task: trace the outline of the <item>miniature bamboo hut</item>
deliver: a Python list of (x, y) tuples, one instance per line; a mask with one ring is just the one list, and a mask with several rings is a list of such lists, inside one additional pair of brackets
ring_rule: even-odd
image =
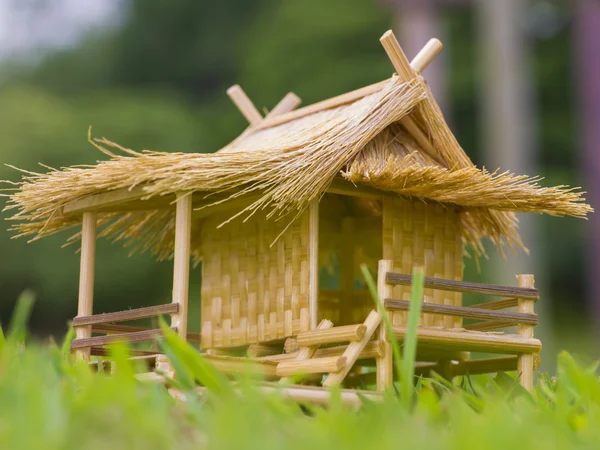
[[(403, 340), (413, 266), (423, 266), (427, 277), (422, 319), (419, 331), (418, 367), (423, 374), (433, 369), (447, 376), (518, 369), (522, 384), (529, 389), (540, 342), (532, 336), (537, 317), (532, 309), (538, 294), (531, 275), (518, 275), (518, 288), (463, 282), (463, 256), (467, 247), (476, 256), (484, 254), (482, 239), (489, 238), (499, 249), (521, 247), (515, 211), (584, 217), (592, 210), (579, 191), (563, 187), (540, 187), (539, 179), (476, 168), (451, 133), (420, 72), (441, 49), (441, 43), (433, 38), (409, 64), (391, 31), (380, 39), (397, 73), (389, 79), (297, 110), (298, 98), (290, 93), (263, 118), (238, 85), (227, 92), (251, 126), (229, 145), (213, 154), (135, 152), (104, 139), (90, 141), (110, 158), (92, 167), (73, 167), (42, 174), (27, 173), (6, 207), (16, 209), (14, 231), (37, 238), (74, 226), (83, 227), (71, 240), (81, 239), (81, 265), (78, 315), (73, 322), (77, 335), (72, 348), (83, 357), (103, 353), (103, 346), (118, 340), (138, 342), (157, 338), (161, 330), (114, 324), (119, 322), (168, 314), (181, 337), (197, 342), (215, 365), (230, 374), (251, 360), (265, 377), (277, 379), (304, 372), (307, 383), (320, 384), (311, 374), (327, 374), (323, 387), (341, 384), (350, 387), (372, 382), (382, 391), (394, 381), (389, 337), (381, 325), (382, 313), (389, 314), (397, 338)], [(96, 236), (105, 236), (133, 244), (137, 250), (153, 252), (159, 260), (174, 259), (172, 304), (101, 314), (93, 314), (93, 289)], [(202, 263), (201, 336), (187, 332), (189, 260)], [(378, 290), (386, 310), (377, 313), (358, 272), (362, 262), (378, 274)], [(500, 296), (499, 300), (463, 308), (461, 299), (464, 292)], [(321, 402), (328, 394), (315, 388), (293, 388), (290, 397)], [(470, 351), (513, 355), (481, 360), (469, 360)], [(512, 326), (519, 326), (516, 334), (494, 332)], [(376, 370), (369, 370), (368, 361), (375, 361)], [(463, 318), (477, 321), (463, 325)]]

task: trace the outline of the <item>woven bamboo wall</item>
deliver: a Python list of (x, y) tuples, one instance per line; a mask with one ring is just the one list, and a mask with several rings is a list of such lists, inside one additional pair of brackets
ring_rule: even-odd
[(216, 227), (230, 217), (231, 212), (213, 215), (205, 220), (201, 229), (201, 251), (203, 256), (202, 273), (202, 325), (201, 330), (202, 348), (228, 347), (280, 339), (309, 329), (308, 290), (309, 277), (308, 268), (308, 213), (304, 214), (293, 223), (272, 247), (270, 245), (289, 223), (285, 220), (266, 220), (264, 216), (256, 214), (244, 224), (239, 219), (220, 228)]
[[(411, 275), (414, 265), (422, 265), (425, 270), (425, 276), (455, 280), (463, 280), (463, 251), (461, 222), (458, 211), (454, 208), (431, 203), (397, 197), (385, 196), (383, 202), (383, 258), (394, 260), (394, 272)], [(425, 289), (424, 302), (461, 306), (462, 302), (462, 294), (437, 290)], [(424, 313), (421, 324), (430, 326), (461, 327), (461, 319)], [(396, 286), (394, 290), (394, 299), (410, 300), (410, 287)], [(394, 325), (403, 325), (406, 320), (406, 312), (393, 312), (392, 321)]]

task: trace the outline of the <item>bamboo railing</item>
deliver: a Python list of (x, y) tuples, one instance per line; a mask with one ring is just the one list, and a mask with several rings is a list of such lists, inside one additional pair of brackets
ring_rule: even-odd
[[(469, 367), (479, 370), (510, 367), (518, 371), (521, 383), (527, 390), (532, 388), (535, 356), (541, 349), (541, 342), (533, 337), (533, 327), (538, 324), (538, 317), (534, 312), (534, 302), (539, 299), (539, 291), (534, 288), (533, 275), (517, 275), (518, 283), (517, 287), (424, 277), (424, 287), (430, 289), (507, 298), (465, 307), (460, 306), (426, 303), (422, 303), (422, 312), (479, 320), (460, 329), (420, 326), (417, 332), (418, 344), (449, 351), (470, 351), (517, 355), (509, 359), (503, 358), (490, 358), (483, 364), (461, 363), (462, 372), (467, 371)], [(378, 293), (383, 302), (385, 311), (409, 311), (410, 301), (393, 299), (393, 286), (397, 285), (408, 286), (412, 285), (412, 276), (393, 272), (394, 261), (382, 260), (379, 265), (378, 282)], [(391, 385), (392, 361), (378, 360), (377, 380), (380, 390)], [(401, 342), (406, 336), (406, 325), (396, 326), (392, 331)], [(518, 333), (514, 334), (488, 332), (518, 325)], [(380, 333), (380, 340), (386, 340), (386, 332), (382, 329)], [(503, 310), (517, 306), (517, 312)], [(452, 376), (460, 372), (455, 370)]]
[[(175, 303), (146, 307), (116, 312), (74, 317), (72, 324), (76, 331), (83, 328), (91, 329), (90, 334), (102, 334), (101, 336), (79, 337), (73, 340), (71, 348), (75, 350), (97, 348), (118, 342), (135, 343), (153, 341), (163, 335), (162, 330), (143, 327), (126, 325), (118, 325), (114, 322), (123, 322), (141, 319), (153, 318), (165, 315), (174, 315), (179, 313), (180, 305)], [(187, 340), (198, 343), (200, 339), (199, 333), (187, 333)], [(91, 353), (101, 353), (97, 349)], [(172, 328), (177, 331), (177, 326)]]

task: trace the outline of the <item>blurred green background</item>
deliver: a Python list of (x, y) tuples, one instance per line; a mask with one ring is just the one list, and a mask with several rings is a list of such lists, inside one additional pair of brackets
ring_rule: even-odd
[[(461, 144), (477, 165), (495, 169), (502, 161), (488, 123), (495, 123), (489, 105), (495, 88), (488, 58), (503, 66), (506, 57), (490, 26), (506, 4), (512, 10), (504, 24), (521, 36), (512, 46), (518, 52), (511, 69), (527, 95), (520, 98), (520, 121), (526, 135), (522, 148), (504, 149), (527, 157), (505, 168), (546, 177), (543, 184), (585, 185), (581, 166), (577, 95), (577, 4), (567, 0), (494, 0), (495, 10), (486, 10), (493, 0), (385, 0), (236, 0), (218, 1), (105, 0), (101, 2), (69, 0), (0, 0), (0, 160), (28, 170), (43, 171), (38, 162), (54, 167), (93, 163), (103, 156), (86, 142), (88, 125), (93, 125), (93, 136), (106, 137), (129, 148), (191, 152), (213, 152), (245, 130), (246, 122), (224, 93), (229, 86), (239, 82), (259, 109), (273, 107), (289, 90), (298, 94), (304, 105), (387, 78), (394, 71), (378, 41), (384, 31), (393, 27), (410, 58), (432, 33), (441, 38), (446, 48), (436, 64), (425, 72)], [(594, 273), (588, 269), (590, 226), (581, 220), (542, 217), (526, 223), (525, 237), (533, 255), (505, 261), (495, 257), (481, 263), (481, 273), (467, 260), (467, 280), (514, 283), (514, 273), (535, 272), (543, 299), (538, 304), (544, 326), (539, 330), (548, 349), (564, 348), (594, 355), (594, 309), (587, 285)], [(76, 312), (79, 260), (74, 247), (61, 248), (68, 233), (29, 244), (23, 239), (11, 240), (7, 222), (0, 232), (0, 320), (7, 321), (17, 295), (29, 287), (38, 295), (31, 326), (39, 336), (60, 335)], [(170, 301), (171, 263), (156, 263), (146, 254), (128, 258), (127, 250), (104, 241), (99, 243), (96, 274), (95, 313)], [(199, 271), (192, 272), (192, 303), (199, 297)], [(17, 181), (20, 173), (1, 166), (0, 178)]]

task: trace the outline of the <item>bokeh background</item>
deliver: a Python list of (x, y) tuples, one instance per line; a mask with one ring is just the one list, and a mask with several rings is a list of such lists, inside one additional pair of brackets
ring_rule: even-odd
[[(377, 39), (386, 29), (393, 28), (410, 59), (434, 35), (443, 41), (446, 49), (424, 73), (462, 146), (477, 165), (545, 176), (543, 183), (584, 186), (594, 207), (594, 191), (600, 191), (600, 51), (600, 0), (202, 0), (0, 0), (0, 160), (31, 171), (43, 171), (38, 162), (54, 167), (93, 163), (103, 156), (86, 142), (89, 124), (95, 136), (104, 136), (129, 148), (185, 152), (213, 152), (229, 142), (247, 125), (225, 94), (226, 88), (238, 82), (259, 108), (270, 108), (290, 90), (302, 97), (304, 105), (387, 78), (394, 71)], [(534, 273), (542, 298), (536, 307), (543, 321), (537, 333), (544, 341), (544, 367), (552, 371), (555, 352), (563, 348), (595, 358), (600, 323), (600, 233), (598, 221), (522, 216), (523, 236), (532, 254), (509, 255), (505, 261), (493, 254), (477, 268), (467, 260), (467, 280), (515, 284), (514, 273)], [(20, 292), (31, 288), (38, 298), (31, 321), (32, 330), (40, 337), (60, 336), (76, 312), (79, 260), (74, 247), (61, 248), (69, 233), (29, 244), (23, 239), (11, 240), (7, 221), (0, 230), (0, 319), (5, 323)], [(170, 263), (156, 263), (147, 255), (128, 256), (127, 250), (102, 240), (97, 251), (95, 313), (169, 302), (172, 268)], [(199, 300), (199, 271), (192, 272), (192, 305)], [(21, 174), (5, 166), (0, 168), (0, 179), (17, 181)]]

